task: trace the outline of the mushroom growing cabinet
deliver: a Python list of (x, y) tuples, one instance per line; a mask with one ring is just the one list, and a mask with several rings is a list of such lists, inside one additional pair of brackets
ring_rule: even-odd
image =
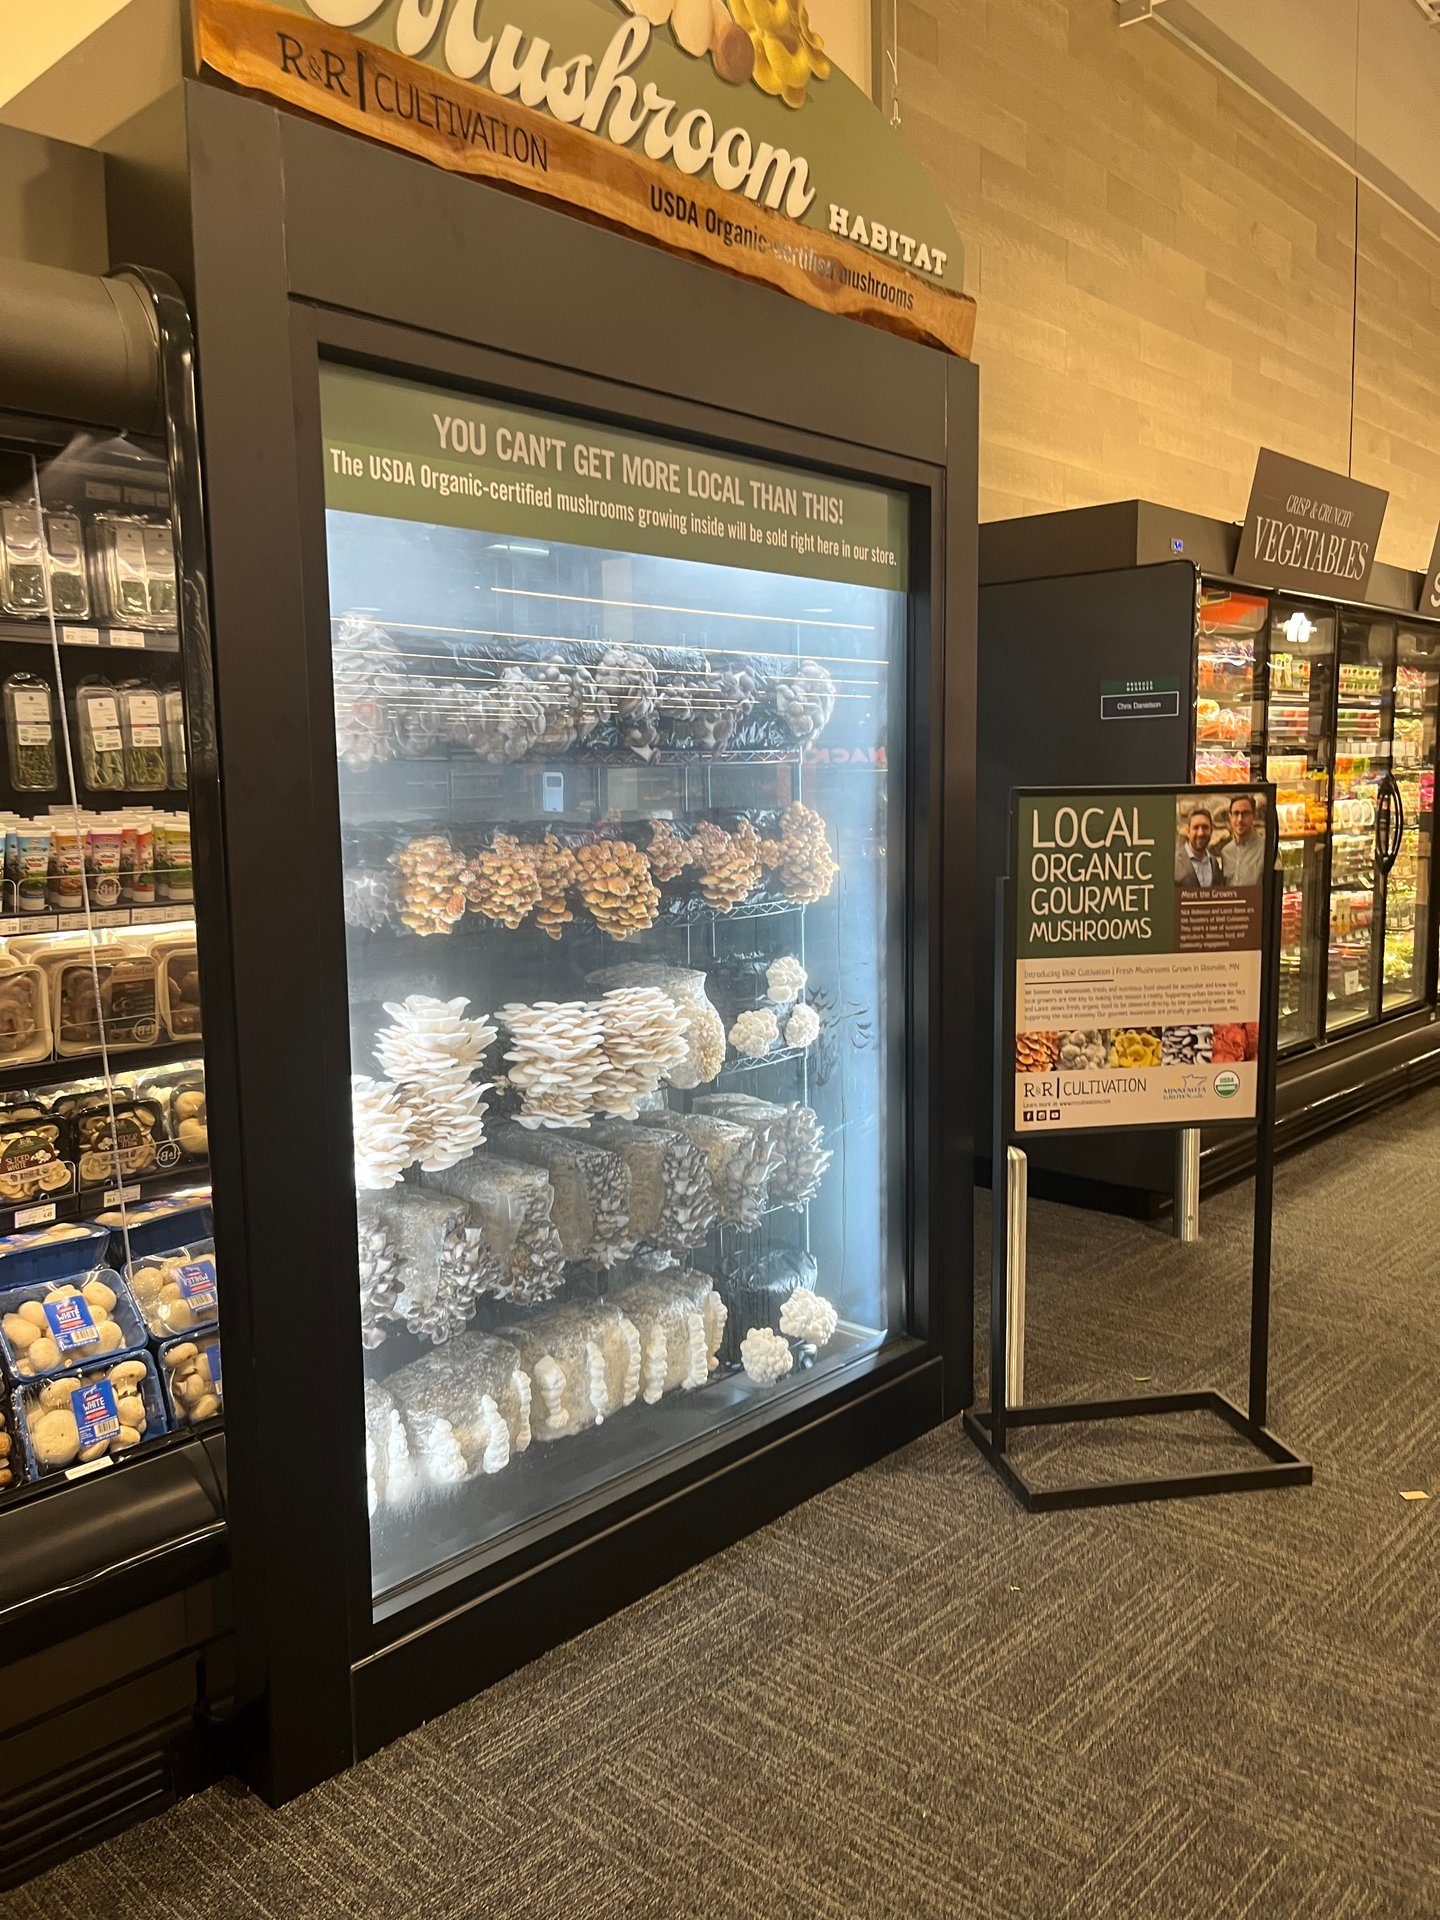
[[(968, 1403), (968, 1327), (943, 1299), (970, 1239), (968, 944), (973, 792), (975, 372), (969, 365), (213, 90), (189, 100), (216, 634), (216, 672), (238, 1041), (236, 1084), (250, 1288), (225, 1352), (240, 1697), (252, 1711), (251, 1777), (277, 1800), (301, 1791)], [(282, 950), (265, 908), (265, 875), (282, 872), (288, 911)], [(364, 202), (374, 245), (342, 245), (347, 209)]]
[(909, 514), (905, 493), (332, 363), (321, 370), (328, 567), (349, 999), (372, 1593), (379, 1618), (413, 1603), (515, 1533), (671, 1454), (757, 1424), (911, 1337), (899, 1220), (904, 1058), (891, 1039), (903, 972)]

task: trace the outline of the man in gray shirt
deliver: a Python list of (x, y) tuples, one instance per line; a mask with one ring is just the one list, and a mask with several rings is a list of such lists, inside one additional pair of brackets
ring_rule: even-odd
[(1177, 850), (1175, 865), (1175, 883), (1183, 889), (1206, 889), (1229, 884), (1218, 854), (1210, 853), (1209, 846), (1213, 831), (1213, 816), (1208, 808), (1197, 806), (1191, 810), (1187, 824), (1185, 840)]
[(1249, 794), (1240, 794), (1230, 800), (1228, 814), (1231, 842), (1224, 850), (1226, 884), (1239, 887), (1259, 886), (1262, 882), (1265, 854), (1264, 835), (1257, 831), (1254, 803)]

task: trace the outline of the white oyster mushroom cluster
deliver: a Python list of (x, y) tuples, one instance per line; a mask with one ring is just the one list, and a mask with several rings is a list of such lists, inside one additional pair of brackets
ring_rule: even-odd
[[(10, 1349), (16, 1374), (22, 1378), (31, 1378), (67, 1368), (81, 1367), (127, 1344), (121, 1325), (112, 1317), (118, 1295), (97, 1273), (78, 1286), (68, 1282), (47, 1289), (39, 1300), (26, 1301), (4, 1316), (0, 1328)], [(81, 1301), (76, 1330), (82, 1334), (79, 1344), (62, 1348), (45, 1308), (58, 1309), (67, 1298)], [(88, 1330), (93, 1327), (95, 1337), (88, 1337)]]
[(807, 1048), (815, 1043), (821, 1033), (821, 1022), (819, 1016), (811, 1006), (801, 1004), (794, 1007), (790, 1013), (784, 1029), (784, 1037), (787, 1047), (798, 1048)]
[(779, 1330), (785, 1336), (816, 1347), (825, 1345), (834, 1335), (838, 1325), (838, 1313), (833, 1304), (811, 1290), (798, 1286), (782, 1305), (779, 1316)]
[(762, 1058), (778, 1044), (780, 1035), (776, 1015), (768, 1009), (751, 1009), (739, 1013), (728, 1034), (729, 1042), (737, 1051), (751, 1058)]
[(513, 1043), (505, 1056), (510, 1065), (509, 1082), (523, 1094), (519, 1123), (528, 1128), (586, 1126), (598, 1103), (600, 1077), (607, 1064), (603, 1052), (603, 1026), (599, 1004), (582, 1001), (562, 1002), (541, 1001), (531, 1005), (510, 1002), (500, 1011)]
[(767, 1327), (749, 1329), (741, 1342), (740, 1355), (743, 1368), (748, 1377), (760, 1386), (775, 1384), (793, 1369), (794, 1357), (788, 1341), (782, 1335)]
[(601, 1008), (605, 1065), (599, 1077), (596, 1104), (600, 1111), (621, 1118), (636, 1118), (640, 1101), (655, 1091), (661, 1080), (688, 1056), (687, 1018), (667, 994), (651, 986), (615, 988), (602, 995)]
[(525, 1128), (588, 1127), (593, 1113), (634, 1119), (645, 1101), (688, 1056), (690, 1019), (669, 993), (653, 985), (628, 985), (612, 988), (598, 1001), (508, 1003), (501, 1011), (513, 1043), (505, 1058), (511, 1063), (510, 1082), (523, 1096), (518, 1122)]
[(396, 1186), (406, 1169), (417, 1162), (428, 1171), (440, 1171), (458, 1164), (483, 1143), (488, 1084), (470, 1078), (499, 1033), (485, 1018), (466, 1018), (467, 998), (444, 1001), (417, 994), (384, 1006), (394, 1024), (378, 1033), (376, 1056), (390, 1078), (383, 1081), (352, 1075), (352, 1121), (357, 1189), (374, 1191)]
[(808, 972), (794, 956), (780, 956), (770, 963), (766, 971), (767, 997), (778, 1005), (786, 1005), (800, 998), (808, 982)]

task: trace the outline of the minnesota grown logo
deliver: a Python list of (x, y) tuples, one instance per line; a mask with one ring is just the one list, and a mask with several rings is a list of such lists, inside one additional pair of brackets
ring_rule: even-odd
[(765, 280), (806, 300), (968, 353), (975, 309), (960, 291), (964, 258), (942, 203), (867, 99), (833, 66), (801, 0), (502, 0), (492, 17), (489, 0), (196, 0), (200, 58), (221, 73), (462, 172), (477, 173), (580, 208), (597, 218)]

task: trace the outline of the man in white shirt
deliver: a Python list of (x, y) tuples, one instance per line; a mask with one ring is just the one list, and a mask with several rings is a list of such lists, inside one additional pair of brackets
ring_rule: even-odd
[(1183, 889), (1207, 889), (1228, 884), (1219, 855), (1210, 851), (1209, 846), (1213, 831), (1213, 816), (1208, 808), (1197, 806), (1191, 811), (1187, 824), (1185, 840), (1177, 850), (1175, 868), (1175, 883)]
[(1246, 793), (1230, 799), (1228, 814), (1231, 842), (1224, 850), (1225, 875), (1228, 885), (1239, 887), (1259, 886), (1262, 881), (1265, 853), (1264, 836), (1256, 830), (1254, 800)]

